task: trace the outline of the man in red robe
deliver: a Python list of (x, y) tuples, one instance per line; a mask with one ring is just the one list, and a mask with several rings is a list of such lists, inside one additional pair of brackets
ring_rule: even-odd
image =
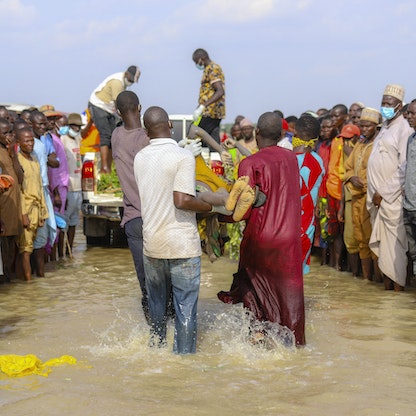
[(268, 112), (260, 116), (257, 124), (256, 135), (259, 151), (243, 160), (239, 166), (239, 176), (248, 176), (250, 186), (256, 187), (266, 195), (266, 200), (263, 206), (250, 208), (245, 216), (246, 226), (240, 249), (240, 260), (238, 270), (234, 277), (230, 292), (218, 292), (219, 299), (226, 303), (236, 303), (243, 302), (244, 306), (252, 312), (257, 320), (275, 322), (293, 331), (297, 345), (305, 344), (304, 326), (305, 322), (302, 265), (301, 226), (301, 206), (299, 170), (295, 153), (276, 145), (281, 135), (282, 120), (275, 112)]

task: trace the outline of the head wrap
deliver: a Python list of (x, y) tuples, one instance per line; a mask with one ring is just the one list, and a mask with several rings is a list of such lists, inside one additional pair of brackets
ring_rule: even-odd
[(307, 147), (314, 148), (315, 144), (315, 142), (319, 139), (317, 138), (311, 139), (307, 141), (299, 138), (299, 137), (294, 136), (292, 139), (292, 145), (294, 149), (303, 145), (305, 147)]
[(361, 102), (357, 101), (357, 102), (352, 103), (350, 107), (354, 105), (355, 105), (361, 108), (361, 109), (365, 108), (365, 105)]
[(243, 118), (240, 122), (240, 124), (239, 122), (241, 128), (249, 126), (252, 127), (254, 127), (254, 125), (249, 119), (245, 118)]

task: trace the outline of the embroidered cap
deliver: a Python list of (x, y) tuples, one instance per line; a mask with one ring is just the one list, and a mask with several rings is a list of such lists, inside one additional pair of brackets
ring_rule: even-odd
[(386, 87), (383, 94), (385, 96), (390, 96), (396, 98), (401, 101), (403, 101), (405, 92), (404, 88), (400, 85), (396, 84), (390, 84), (386, 86)]
[(378, 125), (381, 121), (381, 116), (380, 112), (376, 109), (368, 107), (367, 107), (362, 110), (360, 118), (360, 121), (367, 121), (372, 122)]

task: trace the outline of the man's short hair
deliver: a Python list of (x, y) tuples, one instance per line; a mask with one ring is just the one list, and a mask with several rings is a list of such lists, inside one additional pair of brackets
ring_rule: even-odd
[(116, 108), (121, 112), (119, 113), (124, 114), (129, 111), (134, 111), (140, 103), (139, 104), (139, 99), (137, 95), (132, 91), (123, 91), (117, 96), (116, 101)]
[(197, 60), (201, 58), (205, 58), (209, 57), (207, 51), (201, 48), (199, 48), (195, 50), (192, 56), (193, 60)]
[(348, 109), (346, 105), (342, 104), (338, 104), (334, 106), (333, 106), (332, 110), (341, 110), (342, 114), (348, 114)]
[(28, 132), (32, 134), (33, 136), (33, 129), (29, 126), (28, 125), (26, 126), (21, 128), (15, 131), (17, 141), (18, 140), (19, 140), (22, 135), (23, 137), (23, 133)]
[(276, 141), (280, 140), (281, 136), (282, 126), (282, 118), (275, 112), (266, 112), (260, 116), (257, 123), (257, 127), (260, 135), (264, 138)]
[(320, 133), (320, 124), (318, 120), (312, 116), (308, 115), (302, 115), (295, 123), (295, 127), (296, 135), (301, 139), (305, 141), (309, 141), (310, 140), (318, 137)]
[(144, 114), (143, 119), (144, 124), (147, 129), (152, 129), (159, 128), (165, 125), (169, 122), (169, 117), (167, 113), (163, 108), (156, 106), (152, 106), (147, 109)]

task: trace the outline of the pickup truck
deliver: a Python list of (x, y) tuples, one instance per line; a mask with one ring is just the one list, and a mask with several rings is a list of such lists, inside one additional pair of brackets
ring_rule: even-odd
[[(118, 247), (125, 247), (127, 243), (126, 237), (124, 231), (120, 226), (121, 219), (123, 214), (123, 199), (121, 194), (119, 195), (102, 191), (97, 191), (99, 178), (100, 159), (99, 152), (87, 152), (84, 156), (82, 171), (82, 178), (83, 200), (82, 206), (83, 222), (83, 232), (86, 237), (87, 245), (94, 245)], [(190, 125), (193, 122), (192, 115), (170, 115), (169, 117), (173, 126), (173, 137), (177, 142), (185, 137)]]

